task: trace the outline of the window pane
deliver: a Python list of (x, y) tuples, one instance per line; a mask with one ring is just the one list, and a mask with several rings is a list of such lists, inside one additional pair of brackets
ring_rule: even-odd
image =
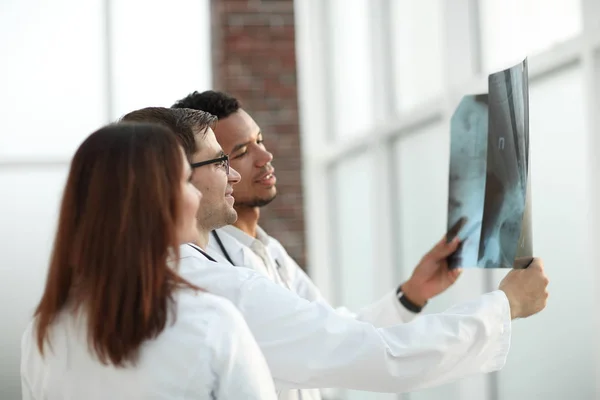
[(371, 50), (371, 34), (369, 20), (369, 9), (371, 4), (370, 0), (329, 0), (325, 3), (329, 6), (329, 32), (331, 39), (331, 61), (329, 65), (333, 88), (334, 133), (336, 137), (345, 137), (354, 135), (363, 131), (373, 124), (373, 74)]
[(499, 374), (500, 400), (553, 399), (596, 399), (594, 372), (596, 361), (594, 350), (598, 335), (594, 330), (594, 316), (597, 312), (594, 281), (598, 268), (597, 260), (591, 259), (591, 248), (598, 243), (589, 243), (588, 224), (591, 174), (588, 149), (589, 135), (586, 125), (584, 84), (580, 67), (546, 77), (540, 81), (534, 81), (530, 87), (530, 111), (532, 214), (534, 254), (543, 257), (547, 274), (550, 279), (550, 297), (547, 308), (535, 318), (514, 324), (510, 355), (504, 368)]
[(480, 2), (480, 7), (483, 62), (486, 72), (496, 71), (507, 67), (521, 60), (525, 57), (538, 53), (579, 34), (582, 29), (581, 0), (485, 0)]
[(404, 268), (403, 273), (408, 277), (419, 260), (445, 232), (446, 225), (449, 158), (449, 136), (446, 128), (438, 124), (404, 136), (397, 140), (395, 147), (395, 159), (397, 170), (398, 213), (401, 245), (401, 264)]
[(370, 303), (373, 299), (373, 276), (376, 271), (373, 270), (373, 231), (372, 226), (373, 212), (371, 196), (373, 188), (372, 184), (373, 168), (368, 154), (362, 154), (341, 162), (335, 166), (332, 172), (333, 190), (332, 197), (334, 201), (333, 214), (335, 219), (333, 243), (335, 247), (337, 275), (335, 281), (340, 282), (337, 291), (341, 304), (351, 309), (356, 309)]
[(70, 159), (76, 148), (87, 135), (108, 121), (106, 109), (106, 91), (103, 26), (103, 2), (99, 0), (84, 1), (66, 0), (44, 1), (40, 0), (20, 1), (0, 1), (0, 107), (2, 111), (2, 131), (0, 135), (0, 157), (17, 158), (49, 158)]
[[(116, 118), (135, 109), (150, 106), (170, 106), (176, 101), (194, 90), (203, 91), (211, 88), (210, 22), (209, 0), (182, 0), (171, 2), (152, 2), (140, 0), (114, 1), (111, 8), (113, 44), (114, 112)], [(132, 21), (135, 21), (135, 29), (132, 29)], [(141, 19), (140, 10), (144, 11)]]
[(396, 86), (395, 91), (396, 103), (400, 111), (405, 111), (440, 94), (443, 86), (442, 75), (442, 57), (443, 45), (441, 33), (443, 27), (442, 0), (419, 1), (409, 0), (393, 0), (391, 4), (391, 27), (393, 39), (393, 56)]
[[(374, 260), (375, 233), (373, 228), (374, 208), (373, 187), (372, 180), (374, 170), (371, 155), (364, 153), (341, 162), (334, 167), (332, 172), (333, 190), (332, 196), (335, 200), (333, 209), (334, 217), (334, 239), (332, 243), (335, 247), (336, 261), (334, 277), (334, 282), (338, 282), (336, 290), (341, 304), (351, 310), (356, 311), (376, 300), (374, 290), (374, 277), (378, 273)], [(398, 397), (391, 394), (344, 390), (344, 400), (393, 400)]]

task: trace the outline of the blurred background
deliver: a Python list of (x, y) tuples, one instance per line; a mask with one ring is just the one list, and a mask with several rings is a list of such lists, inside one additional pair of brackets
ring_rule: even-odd
[[(421, 256), (444, 234), (446, 225), (450, 118), (463, 95), (487, 91), (487, 75), (529, 58), (532, 210), (535, 255), (543, 257), (551, 282), (548, 308), (541, 314), (513, 324), (512, 346), (506, 367), (498, 373), (477, 376), (439, 388), (399, 395), (334, 390), (326, 393), (329, 399), (492, 400), (600, 399), (600, 316), (593, 304), (600, 304), (598, 264), (600, 231), (600, 183), (595, 175), (600, 166), (600, 1), (594, 0), (144, 0), (0, 0), (0, 399), (20, 399), (19, 356), (20, 337), (43, 288), (61, 193), (72, 154), (88, 133), (132, 110), (147, 106), (167, 106), (194, 90), (220, 89), (237, 96), (264, 131), (267, 148), (274, 152), (280, 196), (264, 210), (262, 226), (285, 245), (333, 304), (357, 308), (377, 298), (408, 277)], [(506, 271), (466, 270), (456, 285), (428, 305), (425, 312), (437, 312), (497, 287)]]

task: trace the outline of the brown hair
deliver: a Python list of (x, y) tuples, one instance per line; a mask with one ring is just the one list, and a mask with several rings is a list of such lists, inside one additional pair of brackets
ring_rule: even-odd
[(198, 150), (196, 145), (195, 134), (205, 134), (209, 128), (214, 128), (217, 121), (216, 117), (206, 112), (202, 111), (184, 108), (175, 109), (160, 107), (148, 107), (142, 109), (136, 110), (129, 113), (122, 117), (120, 121), (126, 121), (156, 123), (166, 127), (176, 134), (189, 161)]
[(181, 181), (183, 172), (182, 153), (174, 134), (162, 126), (150, 124), (119, 123), (106, 126), (91, 134), (79, 147), (72, 161), (61, 205), (57, 231), (51, 257), (45, 290), (35, 313), (37, 321), (37, 343), (42, 355), (45, 340), (49, 341), (49, 327), (65, 307), (71, 311), (82, 310), (86, 318), (89, 342), (102, 362), (121, 366), (129, 361), (134, 363), (142, 342), (157, 336), (166, 325), (174, 289), (178, 287), (197, 288), (182, 279), (167, 263), (174, 257), (179, 258), (176, 228), (180, 217)]

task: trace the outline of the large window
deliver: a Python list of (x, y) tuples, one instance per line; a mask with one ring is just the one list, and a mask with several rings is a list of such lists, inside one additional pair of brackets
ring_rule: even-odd
[[(326, 9), (316, 0), (295, 2), (299, 17), (297, 26), (304, 165), (311, 275), (334, 304), (357, 308), (409, 277), (418, 259), (438, 241), (446, 229), (450, 119), (462, 96), (487, 89), (487, 74), (511, 66), (528, 56), (530, 85), (531, 178), (534, 252), (543, 259), (551, 281), (549, 306), (540, 316), (513, 323), (512, 345), (506, 367), (501, 372), (477, 376), (440, 387), (397, 396), (342, 391), (340, 399), (363, 399), (458, 400), (475, 398), (484, 400), (591, 399), (600, 390), (593, 373), (600, 368), (599, 316), (594, 307), (600, 300), (600, 277), (593, 261), (599, 258), (596, 244), (600, 239), (600, 181), (593, 179), (600, 165), (600, 140), (597, 136), (600, 104), (600, 4), (595, 0), (417, 0), (336, 1)], [(440, 312), (452, 305), (495, 289), (507, 271), (465, 270), (456, 285), (428, 304), (425, 313)]]
[[(586, 127), (584, 84), (581, 66), (576, 66), (560, 70), (533, 82), (530, 91), (531, 160), (532, 210), (534, 251), (545, 258), (546, 268), (552, 281), (551, 287), (552, 301), (546, 311), (533, 320), (515, 324), (512, 343), (513, 349), (506, 368), (499, 375), (500, 400), (530, 398), (565, 399), (576, 393), (578, 398), (594, 398), (595, 389), (594, 384), (595, 354), (589, 350), (595, 346), (594, 318), (581, 318), (582, 315), (592, 315), (596, 312), (594, 276), (597, 266), (590, 256), (591, 246), (596, 246), (588, 236), (590, 208), (590, 181), (596, 172), (590, 170), (588, 147), (591, 131)], [(521, 370), (525, 364), (535, 368), (536, 374), (526, 376)], [(547, 353), (558, 346), (564, 350), (554, 353), (551, 362), (547, 362)], [(565, 102), (556, 102), (557, 95), (570, 100)], [(558, 373), (556, 367), (569, 366)], [(568, 312), (577, 308), (577, 313)]]
[(167, 6), (167, 2), (95, 0), (86, 1), (72, 0), (1, 0), (0, 5), (0, 103), (3, 124), (0, 130), (0, 244), (0, 313), (3, 317), (0, 345), (0, 398), (8, 400), (22, 398), (19, 374), (20, 339), (42, 293), (53, 238), (55, 234), (57, 213), (71, 159), (76, 149), (86, 137), (101, 126), (138, 107), (169, 105), (190, 90), (210, 88), (210, 6), (208, 0), (181, 0)]

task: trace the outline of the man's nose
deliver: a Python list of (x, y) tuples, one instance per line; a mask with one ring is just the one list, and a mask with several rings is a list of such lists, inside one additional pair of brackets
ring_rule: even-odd
[(235, 169), (230, 167), (228, 177), (228, 182), (232, 184), (236, 184), (241, 180), (241, 176)]
[(269, 164), (273, 159), (273, 154), (266, 150), (261, 149), (258, 151), (260, 151), (259, 155), (257, 158), (256, 166), (260, 168), (267, 164)]

